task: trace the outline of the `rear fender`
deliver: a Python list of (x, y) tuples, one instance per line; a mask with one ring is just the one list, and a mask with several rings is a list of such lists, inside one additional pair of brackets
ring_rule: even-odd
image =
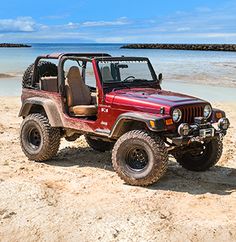
[[(47, 116), (50, 124), (53, 127), (62, 127), (63, 125), (62, 120), (60, 116), (60, 111), (59, 111), (57, 106), (54, 104), (52, 100), (45, 98), (37, 97), (39, 98), (29, 98), (25, 100), (22, 104), (22, 105), (21, 109), (19, 113), (19, 117), (25, 117), (31, 113), (31, 112), (33, 108), (36, 113), (39, 111), (43, 109)], [(38, 107), (38, 111), (37, 110)]]

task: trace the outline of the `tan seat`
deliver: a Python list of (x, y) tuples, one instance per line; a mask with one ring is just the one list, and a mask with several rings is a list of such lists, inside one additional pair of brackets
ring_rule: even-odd
[(70, 112), (78, 116), (93, 116), (97, 114), (97, 106), (92, 104), (92, 99), (90, 91), (88, 87), (86, 86), (81, 77), (79, 68), (75, 66), (72, 66), (69, 70), (67, 76), (65, 84), (66, 90), (67, 102), (69, 109)]
[(97, 114), (97, 107), (94, 105), (77, 105), (79, 106), (74, 106), (69, 108), (69, 110), (72, 114), (73, 113), (78, 116), (93, 116)]

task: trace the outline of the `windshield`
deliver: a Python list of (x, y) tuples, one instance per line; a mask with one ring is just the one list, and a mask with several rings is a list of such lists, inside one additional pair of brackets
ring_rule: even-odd
[(104, 61), (100, 61), (98, 64), (102, 79), (103, 83), (123, 83), (144, 82), (151, 82), (155, 81), (149, 66), (148, 61), (143, 60), (141, 61), (136, 60), (134, 61), (111, 61), (108, 60)]

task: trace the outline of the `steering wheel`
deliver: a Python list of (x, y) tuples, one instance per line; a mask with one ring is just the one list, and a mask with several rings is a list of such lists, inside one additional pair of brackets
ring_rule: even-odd
[(134, 79), (136, 78), (133, 76), (129, 76), (127, 77), (122, 81), (124, 82), (131, 78)]

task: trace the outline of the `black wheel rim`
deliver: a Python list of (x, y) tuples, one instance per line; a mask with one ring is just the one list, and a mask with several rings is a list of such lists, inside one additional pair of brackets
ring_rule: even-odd
[(196, 159), (196, 160), (205, 156), (208, 152), (208, 147), (209, 149), (208, 145), (209, 147), (208, 143), (202, 142), (203, 143), (199, 143), (201, 142), (197, 143), (196, 148), (196, 150), (191, 152), (190, 154), (192, 158), (192, 159)]
[(28, 142), (32, 149), (33, 148), (35, 150), (36, 150), (40, 147), (41, 141), (41, 135), (38, 129), (36, 128), (31, 128), (28, 133)]
[(146, 151), (141, 147), (135, 146), (137, 147), (131, 147), (133, 148), (129, 149), (126, 155), (125, 160), (126, 164), (130, 170), (135, 171), (137, 172), (142, 171), (147, 167), (148, 163), (148, 155)]

